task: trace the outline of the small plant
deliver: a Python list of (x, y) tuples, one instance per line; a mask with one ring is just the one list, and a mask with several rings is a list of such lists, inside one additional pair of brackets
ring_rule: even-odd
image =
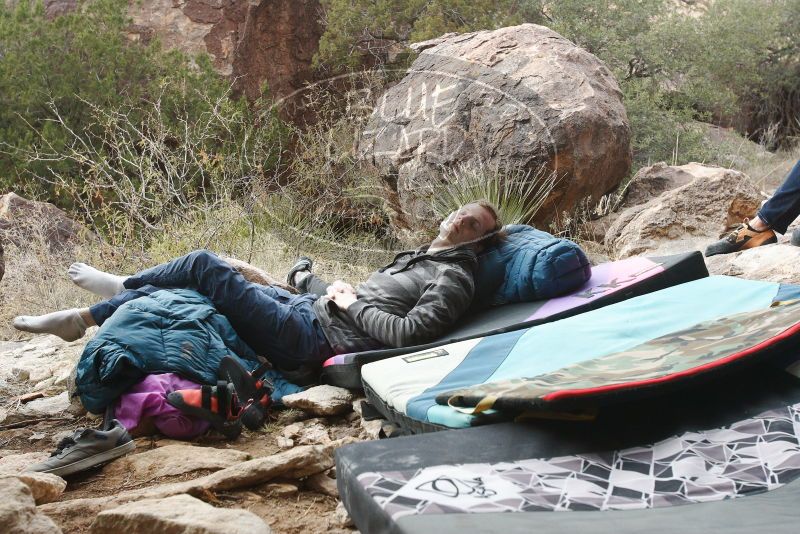
[(504, 224), (530, 223), (554, 188), (558, 181), (557, 175), (544, 167), (528, 170), (517, 167), (506, 168), (482, 162), (463, 164), (454, 168), (444, 170), (441, 182), (433, 191), (433, 210), (438, 217), (443, 218), (453, 211), (468, 203), (480, 199), (487, 200), (496, 206), (500, 218)]

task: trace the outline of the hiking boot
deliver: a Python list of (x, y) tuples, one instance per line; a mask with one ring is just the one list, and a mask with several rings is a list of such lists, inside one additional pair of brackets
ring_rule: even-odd
[(240, 435), (242, 423), (239, 417), (241, 409), (236, 397), (233, 385), (226, 381), (218, 381), (216, 386), (203, 385), (198, 389), (186, 389), (174, 391), (167, 395), (167, 402), (185, 414), (210, 422), (213, 427), (227, 438), (234, 439)]
[(293, 266), (290, 270), (287, 275), (287, 284), (293, 287), (297, 287), (294, 280), (295, 276), (298, 272), (305, 271), (310, 272), (313, 265), (313, 260), (310, 258), (305, 256), (301, 256)]
[(61, 477), (86, 470), (125, 455), (135, 448), (135, 444), (125, 428), (116, 420), (111, 420), (109, 430), (78, 429), (70, 436), (66, 437), (59, 442), (56, 449), (46, 461), (28, 467), (27, 471), (50, 473)]
[(773, 230), (769, 229), (762, 231), (757, 231), (750, 227), (747, 218), (739, 228), (732, 231), (729, 235), (710, 245), (706, 248), (705, 255), (707, 257), (720, 254), (727, 254), (764, 245), (772, 244), (777, 242), (777, 238)]

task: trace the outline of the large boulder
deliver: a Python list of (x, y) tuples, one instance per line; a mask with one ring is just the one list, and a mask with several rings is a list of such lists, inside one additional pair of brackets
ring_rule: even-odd
[(738, 171), (694, 163), (676, 167), (661, 163), (639, 170), (630, 187), (630, 199), (620, 213), (615, 216), (605, 235), (605, 242), (615, 257), (622, 258), (634, 255), (664, 255), (691, 250), (702, 250), (710, 243), (718, 239), (722, 233), (740, 223), (743, 219), (754, 215), (764, 197), (747, 176)]
[(66, 213), (50, 203), (29, 200), (11, 192), (0, 196), (0, 240), (8, 241), (20, 246), (32, 241), (44, 241), (51, 250), (62, 250), (70, 247), (91, 237), (96, 238), (86, 227), (70, 218)]
[(491, 167), (530, 170), (545, 168), (556, 173), (559, 180), (534, 222), (547, 223), (563, 211), (572, 211), (586, 196), (595, 201), (619, 185), (631, 169), (630, 130), (619, 87), (610, 70), (599, 59), (548, 28), (531, 24), (443, 37), (412, 46), (421, 52), (404, 78), (381, 97), (358, 142), (358, 154), (376, 167), (383, 179), (394, 226), (402, 232), (435, 228), (430, 199), (442, 180), (442, 169), (478, 163)]

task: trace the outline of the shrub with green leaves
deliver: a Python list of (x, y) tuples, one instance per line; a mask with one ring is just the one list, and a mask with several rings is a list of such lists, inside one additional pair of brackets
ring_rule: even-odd
[[(75, 208), (94, 222), (112, 224), (114, 212), (96, 216), (99, 206), (129, 206), (115, 216), (128, 217), (135, 213), (143, 225), (157, 217), (157, 212), (181, 208), (209, 193), (211, 188), (234, 176), (257, 180), (272, 172), (279, 159), (285, 130), (273, 113), (259, 111), (259, 101), (252, 106), (229, 96), (229, 82), (215, 72), (207, 55), (191, 58), (177, 51), (165, 51), (156, 40), (145, 46), (128, 38), (127, 2), (116, 0), (82, 0), (74, 12), (48, 20), (41, 1), (20, 0), (13, 4), (0, 1), (0, 189), (15, 189), (26, 195), (43, 196), (65, 208)], [(143, 204), (132, 210), (131, 193), (140, 190)], [(157, 183), (164, 190), (154, 191)]]

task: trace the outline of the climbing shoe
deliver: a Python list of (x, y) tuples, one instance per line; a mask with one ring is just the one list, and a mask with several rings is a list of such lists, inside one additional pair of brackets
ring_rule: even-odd
[(269, 365), (264, 363), (251, 373), (235, 357), (225, 356), (220, 363), (218, 374), (219, 378), (232, 384), (237, 399), (240, 407), (240, 417), (244, 425), (251, 430), (256, 430), (262, 427), (266, 420), (269, 406), (271, 401), (272, 386), (265, 380), (255, 378), (264, 375)]
[(707, 257), (720, 254), (727, 254), (764, 245), (772, 244), (777, 242), (777, 238), (773, 230), (769, 229), (762, 231), (758, 231), (749, 226), (747, 218), (741, 225), (725, 237), (716, 242), (711, 244), (706, 248), (705, 255)]
[(173, 391), (167, 395), (167, 402), (183, 413), (210, 422), (213, 428), (229, 439), (234, 439), (240, 435), (242, 423), (240, 418), (241, 412), (241, 407), (236, 397), (233, 385), (226, 381), (218, 381), (216, 386), (203, 385), (198, 389), (186, 389)]
[(47, 460), (28, 467), (27, 471), (47, 473), (64, 476), (83, 471), (110, 461), (126, 454), (135, 448), (135, 443), (124, 427), (115, 419), (109, 422), (107, 430), (99, 430), (84, 428), (77, 429), (72, 435), (64, 438), (59, 442), (55, 450)]

